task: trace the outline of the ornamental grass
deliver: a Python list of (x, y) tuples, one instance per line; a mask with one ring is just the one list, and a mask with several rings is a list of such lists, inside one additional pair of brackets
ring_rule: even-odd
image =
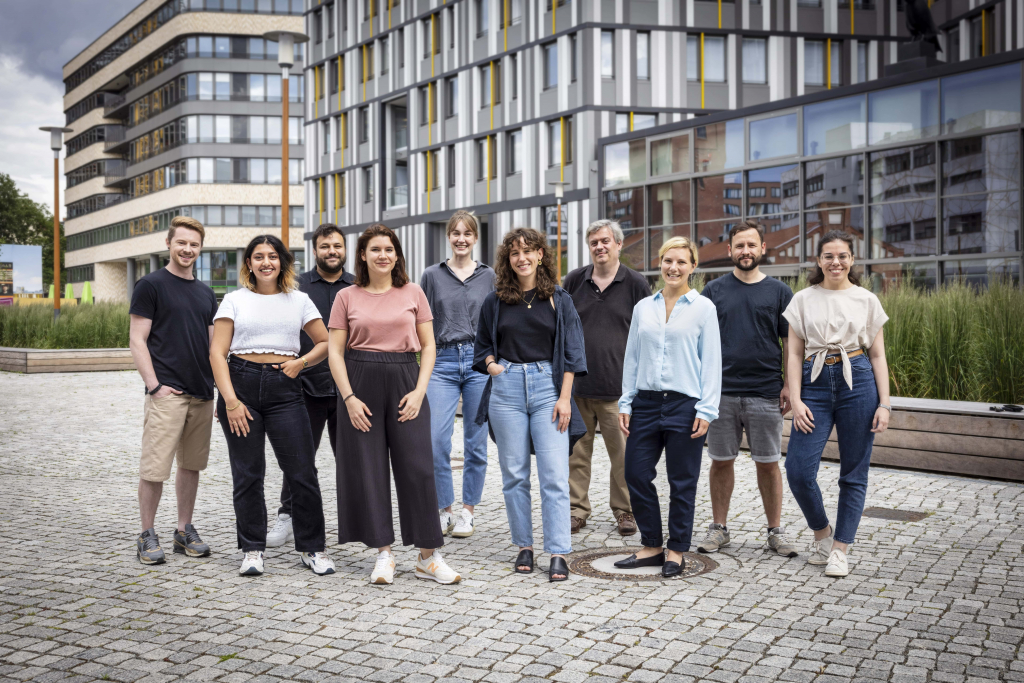
[(0, 307), (0, 346), (9, 347), (47, 349), (128, 348), (129, 339), (129, 316), (127, 303), (97, 303), (91, 305), (67, 306), (62, 308), (60, 317), (54, 323), (52, 306), (39, 305)]

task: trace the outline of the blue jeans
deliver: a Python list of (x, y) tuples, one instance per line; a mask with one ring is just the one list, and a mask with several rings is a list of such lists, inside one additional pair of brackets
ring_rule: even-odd
[(503, 481), (503, 492), (513, 543), (520, 547), (533, 546), (530, 480), (531, 466), (531, 442), (535, 453), (540, 487), (545, 552), (555, 555), (571, 553), (571, 540), (569, 486), (569, 433), (558, 431), (556, 422), (552, 421), (554, 407), (558, 399), (553, 380), (551, 363), (546, 361), (526, 364), (512, 364), (500, 360), (506, 371), (493, 379), (489, 408), (490, 425), (497, 444)]
[(853, 543), (864, 507), (874, 435), (871, 431), (874, 416), (879, 402), (877, 389), (871, 365), (865, 354), (850, 359), (852, 372), (853, 390), (848, 387), (843, 376), (842, 364), (825, 365), (815, 382), (810, 381), (812, 362), (804, 361), (801, 394), (801, 398), (813, 415), (814, 429), (809, 435), (792, 428), (785, 461), (785, 466), (790, 489), (802, 511), (810, 528), (815, 531), (825, 529), (829, 524), (817, 478), (822, 453), (834, 425), (836, 429), (840, 459), (839, 495), (834, 540), (848, 544)]
[(472, 370), (474, 348), (472, 343), (461, 343), (456, 346), (438, 349), (436, 361), (426, 394), (431, 407), (431, 430), (435, 485), (439, 509), (447, 508), (455, 502), (450, 458), (455, 415), (460, 395), (463, 400), (463, 421), (464, 457), (462, 503), (472, 505), (480, 504), (484, 485), (487, 463), (487, 423), (478, 426), (475, 421), (482, 394), (487, 383), (487, 376)]

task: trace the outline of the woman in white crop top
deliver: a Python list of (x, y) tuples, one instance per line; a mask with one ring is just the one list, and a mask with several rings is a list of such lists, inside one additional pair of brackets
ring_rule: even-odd
[[(854, 239), (843, 231), (830, 231), (821, 237), (817, 252), (817, 267), (809, 280), (811, 286), (796, 293), (783, 314), (789, 323), (789, 379), (793, 419), (786, 460), (786, 471), (790, 489), (815, 537), (808, 564), (825, 566), (825, 575), (838, 578), (849, 574), (846, 552), (854, 540), (864, 507), (874, 435), (885, 431), (889, 421), (889, 381), (882, 329), (888, 318), (875, 294), (859, 286), (859, 279), (852, 269), (854, 260)], [(837, 432), (840, 466), (838, 506), (835, 527), (830, 525), (817, 480), (820, 460), (834, 425)]]
[[(217, 412), (227, 443), (232, 473), (238, 544), (244, 555), (240, 573), (247, 576), (263, 574), (267, 531), (267, 512), (263, 489), (265, 469), (265, 436), (269, 440), (292, 493), (294, 541), (303, 563), (317, 574), (334, 574), (334, 564), (325, 551), (325, 525), (321, 494), (315, 468), (313, 438), (298, 376), (303, 368), (326, 359), (328, 334), (322, 318), (308, 296), (296, 288), (292, 254), (276, 236), (265, 235), (254, 238), (245, 250), (239, 278), (244, 287), (226, 295), (214, 319), (210, 360), (219, 394)], [(316, 346), (305, 357), (299, 357), (301, 329), (307, 333)]]

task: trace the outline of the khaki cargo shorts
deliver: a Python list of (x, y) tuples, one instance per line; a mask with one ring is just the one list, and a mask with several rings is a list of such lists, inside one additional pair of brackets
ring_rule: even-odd
[(184, 394), (171, 394), (161, 398), (145, 397), (144, 418), (140, 475), (143, 480), (154, 482), (164, 482), (170, 478), (172, 461), (176, 461), (178, 468), (200, 471), (205, 469), (208, 463), (213, 417), (213, 401), (200, 399)]

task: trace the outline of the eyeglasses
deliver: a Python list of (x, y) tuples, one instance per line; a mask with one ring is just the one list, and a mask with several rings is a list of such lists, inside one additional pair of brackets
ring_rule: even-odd
[(837, 255), (830, 254), (826, 253), (821, 255), (820, 257), (823, 261), (827, 262), (831, 262), (838, 261), (839, 263), (846, 264), (852, 260), (852, 256), (848, 253), (844, 253)]

